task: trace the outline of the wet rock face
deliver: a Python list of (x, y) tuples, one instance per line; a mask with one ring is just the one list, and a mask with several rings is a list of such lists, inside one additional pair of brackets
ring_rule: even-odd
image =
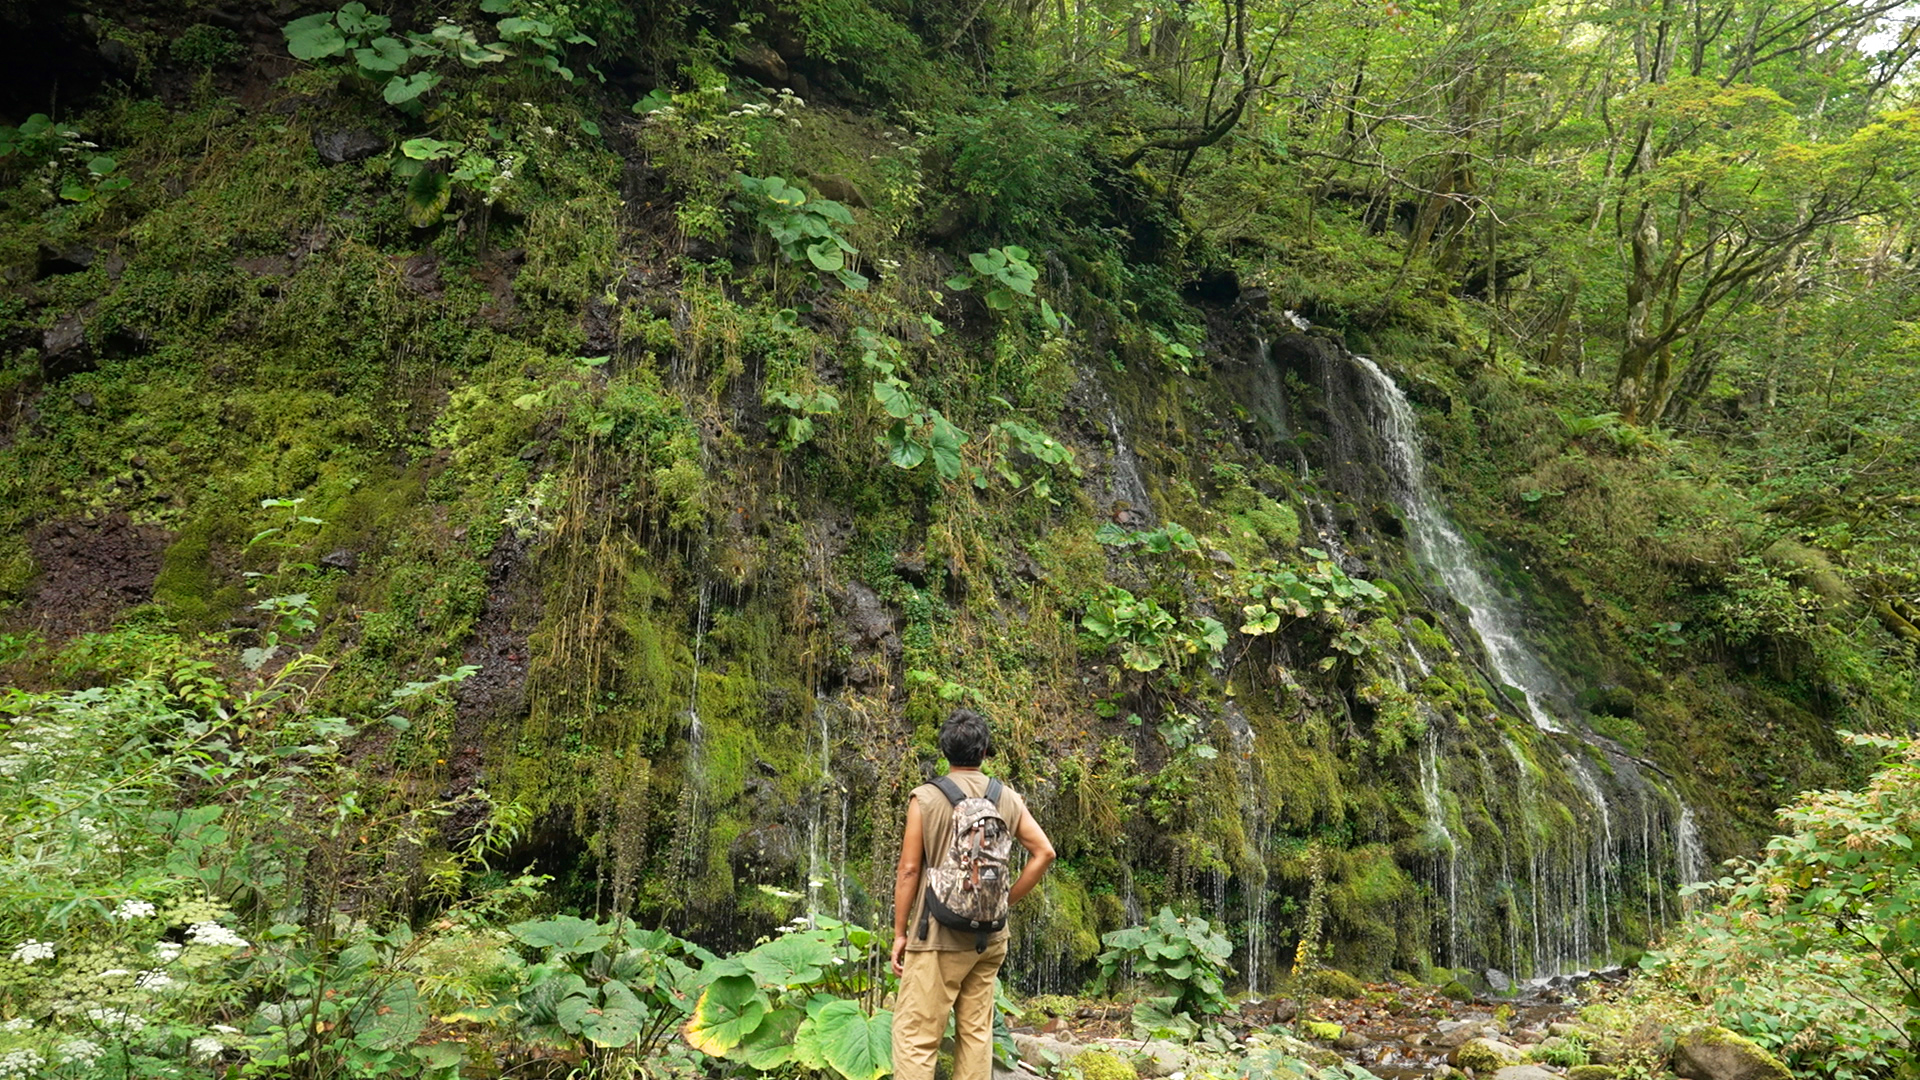
[(1778, 1059), (1751, 1041), (1719, 1027), (1703, 1027), (1685, 1033), (1676, 1040), (1672, 1061), (1673, 1072), (1686, 1080), (1789, 1080), (1790, 1074)]
[(848, 682), (856, 686), (869, 686), (883, 681), (891, 664), (899, 659), (902, 649), (898, 633), (898, 616), (872, 588), (861, 582), (852, 582), (841, 594), (836, 605), (841, 619), (838, 636), (849, 649), (852, 660), (846, 676)]
[(313, 144), (322, 161), (328, 164), (341, 164), (364, 159), (386, 148), (386, 141), (369, 129), (357, 128), (331, 131), (316, 131), (313, 136)]

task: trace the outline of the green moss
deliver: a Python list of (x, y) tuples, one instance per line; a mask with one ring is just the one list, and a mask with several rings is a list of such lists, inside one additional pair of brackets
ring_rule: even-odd
[(1338, 969), (1324, 968), (1309, 973), (1300, 979), (1299, 984), (1304, 990), (1320, 996), (1348, 1000), (1358, 1000), (1366, 995), (1365, 985), (1357, 978)]
[(1460, 981), (1455, 980), (1441, 987), (1441, 994), (1449, 999), (1460, 1002), (1471, 1002), (1474, 998), (1473, 991)]
[(1084, 1051), (1072, 1058), (1073, 1065), (1078, 1071), (1082, 1080), (1137, 1080), (1138, 1072), (1132, 1063), (1109, 1051), (1095, 1048)]
[(1344, 1029), (1340, 1024), (1328, 1021), (1312, 1020), (1302, 1022), (1301, 1028), (1308, 1037), (1316, 1040), (1329, 1042), (1339, 1039), (1344, 1033)]
[(1621, 1071), (1612, 1066), (1591, 1064), (1573, 1066), (1566, 1071), (1567, 1080), (1614, 1080), (1621, 1075)]
[(0, 607), (12, 602), (23, 596), (36, 571), (35, 563), (23, 537), (10, 534), (0, 534)]

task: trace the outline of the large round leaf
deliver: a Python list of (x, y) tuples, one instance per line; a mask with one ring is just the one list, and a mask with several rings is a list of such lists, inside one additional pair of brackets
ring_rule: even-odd
[(310, 61), (344, 54), (347, 47), (346, 39), (333, 24), (335, 14), (328, 12), (303, 17), (287, 24), (283, 30), (291, 54), (298, 59)]
[(770, 1072), (796, 1060), (795, 1033), (806, 1017), (803, 1009), (795, 1006), (786, 1006), (769, 1013), (762, 1022), (729, 1056), (760, 1072)]
[(618, 1048), (630, 1045), (639, 1034), (648, 1016), (648, 1010), (626, 986), (617, 980), (610, 980), (602, 987), (602, 1000), (598, 1009), (590, 1012), (581, 1024), (581, 1033), (596, 1046), (607, 1048)]
[(682, 1030), (688, 1044), (710, 1055), (723, 1057), (758, 1027), (769, 1011), (769, 1001), (751, 976), (731, 975), (715, 980), (702, 992), (692, 1017)]
[(795, 987), (814, 982), (822, 977), (823, 969), (833, 962), (833, 949), (814, 933), (796, 933), (777, 938), (750, 951), (742, 959), (748, 971), (763, 986)]
[(521, 942), (532, 946), (555, 950), (563, 955), (574, 956), (596, 951), (611, 941), (611, 934), (598, 923), (572, 916), (563, 915), (549, 920), (521, 922), (508, 927), (508, 932)]
[(828, 1004), (808, 1019), (806, 1027), (812, 1029), (809, 1040), (818, 1047), (820, 1055), (829, 1066), (847, 1080), (878, 1080), (892, 1071), (891, 1046), (892, 1012), (883, 1009), (869, 1018), (855, 1002), (842, 999)]

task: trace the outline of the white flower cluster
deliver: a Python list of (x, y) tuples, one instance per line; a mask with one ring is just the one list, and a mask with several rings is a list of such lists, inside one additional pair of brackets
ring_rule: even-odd
[(16, 945), (12, 951), (11, 957), (13, 961), (29, 965), (41, 960), (52, 960), (55, 955), (55, 945), (30, 938)]
[(150, 917), (155, 914), (156, 908), (154, 904), (147, 901), (135, 899), (123, 900), (114, 913), (114, 916), (123, 921), (131, 921)]
[(92, 1065), (105, 1055), (105, 1048), (99, 1044), (84, 1038), (75, 1038), (62, 1043), (55, 1051), (63, 1064), (73, 1064)]
[(150, 990), (163, 989), (174, 985), (175, 981), (163, 971), (157, 970), (149, 970), (140, 972), (134, 983), (137, 989)]
[(192, 924), (187, 931), (188, 943), (192, 945), (219, 947), (246, 948), (250, 946), (246, 940), (218, 923), (209, 921)]
[(178, 943), (163, 941), (154, 944), (154, 955), (163, 964), (172, 962), (178, 958), (184, 950), (184, 946)]
[(81, 818), (75, 821), (75, 828), (95, 851), (106, 854), (119, 854), (123, 849), (99, 823), (91, 819)]
[(124, 1008), (119, 1009), (96, 1007), (86, 1010), (84, 1015), (91, 1022), (104, 1031), (129, 1034), (136, 1034), (148, 1027), (145, 1018), (134, 1014)]
[(33, 1026), (32, 1020), (26, 1017), (16, 1017), (0, 1023), (0, 1032), (12, 1034), (31, 1030)]
[(46, 1063), (44, 1057), (32, 1050), (22, 1048), (0, 1056), (0, 1080), (12, 1080), (31, 1077), (37, 1074)]
[(221, 1040), (212, 1036), (202, 1036), (194, 1039), (189, 1043), (189, 1050), (191, 1058), (197, 1063), (205, 1063), (211, 1061), (224, 1052), (225, 1047)]
[(790, 89), (784, 87), (779, 89), (775, 101), (771, 103), (746, 103), (728, 113), (728, 117), (741, 118), (751, 118), (768, 117), (776, 119), (787, 119), (790, 124), (798, 126), (801, 121), (789, 115), (789, 110), (798, 110), (805, 107), (805, 101)]

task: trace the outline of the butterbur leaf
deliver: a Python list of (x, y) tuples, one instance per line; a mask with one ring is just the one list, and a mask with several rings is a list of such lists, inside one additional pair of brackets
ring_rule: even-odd
[(294, 20), (283, 28), (290, 54), (299, 60), (312, 61), (345, 54), (348, 42), (333, 22), (333, 13), (321, 13)]
[(409, 222), (416, 228), (426, 228), (438, 223), (451, 200), (451, 187), (446, 176), (436, 171), (422, 170), (416, 174), (408, 184), (405, 206)]
[(374, 38), (367, 46), (354, 50), (355, 61), (363, 71), (383, 73), (396, 72), (411, 59), (411, 52), (405, 44), (391, 37)]
[(912, 470), (925, 460), (928, 452), (927, 446), (911, 435), (907, 430), (904, 423), (897, 422), (880, 440), (888, 450), (891, 463), (902, 470)]
[(991, 276), (1004, 265), (1004, 259), (994, 259), (989, 254), (977, 253), (971, 253), (968, 258), (970, 263), (978, 274)]
[(835, 272), (835, 275), (848, 290), (858, 292), (865, 291), (869, 286), (870, 282), (867, 277), (849, 268), (844, 268)]
[(509, 926), (507, 932), (526, 945), (554, 950), (561, 955), (574, 956), (596, 951), (611, 941), (611, 934), (598, 923), (573, 916), (562, 916), (547, 920), (523, 922)]
[(965, 291), (970, 288), (974, 280), (972, 276), (963, 274), (956, 274), (945, 281), (947, 287), (956, 291)]
[(840, 248), (829, 241), (824, 241), (807, 246), (806, 251), (809, 261), (818, 269), (829, 272), (840, 271), (845, 265), (845, 255)]
[(116, 159), (110, 156), (100, 155), (89, 159), (88, 164), (89, 172), (97, 177), (105, 177), (111, 174), (117, 167), (118, 163)]
[(845, 1080), (878, 1080), (892, 1071), (891, 1044), (892, 1012), (883, 1009), (871, 1017), (867, 1016), (856, 1002), (842, 999), (827, 1004), (810, 1017), (809, 1023), (815, 1030), (817, 1044), (826, 1063)]
[(849, 209), (844, 205), (836, 201), (823, 199), (813, 199), (804, 204), (807, 210), (837, 224), (848, 225), (854, 224), (854, 219)]
[(400, 105), (412, 102), (431, 90), (442, 81), (442, 76), (433, 72), (418, 72), (410, 76), (394, 76), (384, 85), (382, 97), (388, 104)]
[(885, 410), (891, 416), (897, 420), (903, 420), (915, 411), (915, 403), (910, 392), (896, 382), (882, 380), (878, 380), (873, 384), (872, 396)]
[(725, 976), (714, 981), (702, 992), (692, 1017), (683, 1028), (683, 1034), (689, 1044), (705, 1053), (723, 1057), (757, 1028), (769, 1011), (769, 1002), (752, 977), (743, 974)]
[(943, 416), (937, 413), (933, 417), (930, 449), (936, 468), (942, 476), (948, 479), (958, 479), (962, 470), (961, 448), (970, 438), (967, 433), (955, 427)]
[(734, 1059), (741, 1061), (754, 1070), (768, 1072), (778, 1069), (795, 1059), (795, 1036), (799, 1027), (807, 1018), (803, 1007), (785, 1006), (770, 1013), (743, 1041), (729, 1056)]
[(833, 960), (833, 950), (825, 941), (810, 933), (795, 933), (776, 938), (748, 952), (742, 959), (748, 970), (762, 985), (775, 985), (785, 987), (801, 986), (819, 980)]

